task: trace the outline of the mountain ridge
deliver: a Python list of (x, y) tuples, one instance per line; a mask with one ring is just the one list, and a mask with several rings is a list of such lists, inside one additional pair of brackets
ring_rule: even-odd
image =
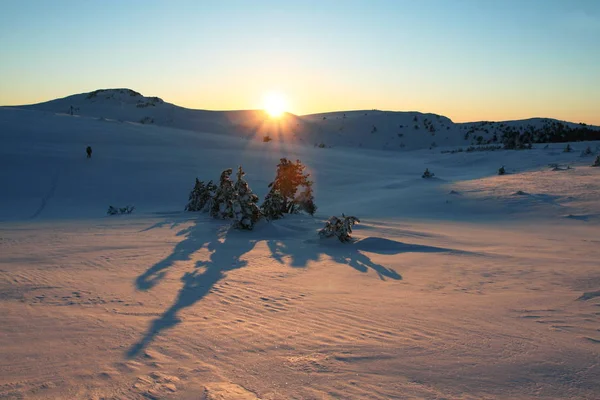
[(438, 114), (413, 111), (359, 110), (339, 111), (302, 115), (287, 113), (278, 118), (272, 118), (263, 110), (213, 110), (185, 108), (165, 101), (161, 97), (147, 96), (128, 88), (99, 89), (30, 105), (9, 106), (15, 108), (89, 117), (105, 120), (162, 126), (193, 131), (232, 135), (254, 140), (289, 142), (320, 147), (343, 146), (390, 150), (407, 150), (438, 147), (490, 144), (517, 147), (525, 143), (550, 141), (589, 140), (600, 140), (600, 127), (550, 118), (536, 117), (521, 120), (499, 121), (482, 121), (455, 123), (450, 118)]

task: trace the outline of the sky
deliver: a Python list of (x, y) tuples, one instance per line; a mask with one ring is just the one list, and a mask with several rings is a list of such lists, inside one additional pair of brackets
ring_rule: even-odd
[(221, 110), (261, 108), (265, 93), (276, 91), (286, 97), (288, 110), (298, 115), (328, 111), (369, 109), (430, 112), (445, 115), (457, 122), (547, 117), (600, 125), (600, 0), (304, 0), (300, 1), (234, 0), (114, 0), (92, 1), (68, 0), (0, 0), (0, 105), (30, 104), (102, 88), (127, 88), (189, 108)]

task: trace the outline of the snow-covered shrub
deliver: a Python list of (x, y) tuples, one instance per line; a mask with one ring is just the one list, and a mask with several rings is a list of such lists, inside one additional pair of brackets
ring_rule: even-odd
[(592, 156), (594, 153), (589, 145), (586, 149), (581, 152), (581, 156), (583, 157), (588, 156)]
[(424, 173), (423, 172), (422, 178), (431, 178), (435, 176), (435, 174), (430, 172), (427, 167)]
[(263, 203), (261, 207), (261, 211), (267, 220), (274, 220), (279, 219), (283, 217), (284, 202), (284, 198), (281, 194), (279, 190), (271, 190), (266, 196)]
[[(300, 207), (297, 200), (297, 193), (300, 186), (310, 191), (309, 196), (312, 200), (312, 189), (308, 188), (313, 184), (309, 179), (310, 174), (305, 173), (305, 166), (298, 160), (294, 163), (283, 157), (277, 167), (276, 177), (274, 181), (269, 184), (270, 191), (266, 196), (270, 196), (273, 191), (278, 191), (283, 199), (280, 212), (281, 214), (288, 213), (295, 213), (299, 211)], [(273, 201), (270, 206), (273, 206)]]
[(127, 205), (126, 207), (119, 207), (109, 206), (107, 213), (109, 215), (113, 215), (130, 214), (134, 211), (135, 207), (136, 206), (131, 206)]
[(234, 227), (241, 229), (246, 229), (251, 230), (256, 222), (260, 219), (261, 212), (258, 206), (257, 207), (258, 195), (254, 194), (247, 183), (244, 178), (245, 173), (240, 165), (237, 174), (237, 179), (234, 186), (235, 196), (233, 202), (233, 210), (235, 222)]
[(312, 187), (312, 182), (308, 181), (304, 191), (302, 192), (296, 197), (295, 202), (297, 203), (299, 211), (303, 211), (313, 216), (317, 209), (317, 207), (314, 202), (314, 199)]
[(323, 238), (327, 238), (335, 236), (342, 242), (347, 242), (352, 240), (351, 234), (353, 225), (357, 223), (361, 223), (359, 219), (353, 216), (345, 216), (343, 213), (341, 218), (334, 216), (330, 217), (326, 222), (324, 227), (319, 231), (319, 236)]
[(566, 144), (568, 145), (564, 148), (564, 152), (571, 152), (572, 150), (571, 146), (569, 145), (571, 144)]
[(600, 155), (598, 155), (595, 160), (592, 166), (593, 167), (600, 167)]
[(506, 171), (505, 172), (505, 167), (503, 166), (501, 166), (498, 171), (498, 175), (504, 175)]
[(232, 173), (232, 169), (230, 168), (225, 170), (221, 173), (219, 187), (217, 188), (213, 203), (210, 211), (211, 217), (222, 219), (232, 218), (234, 216), (233, 209), (233, 201), (235, 200), (236, 194), (234, 190), (233, 183), (230, 177)]
[(195, 186), (190, 193), (188, 203), (185, 208), (185, 211), (200, 211), (205, 212), (209, 210), (212, 204), (212, 201), (216, 191), (217, 187), (213, 183), (211, 179), (205, 186), (204, 182), (196, 178)]

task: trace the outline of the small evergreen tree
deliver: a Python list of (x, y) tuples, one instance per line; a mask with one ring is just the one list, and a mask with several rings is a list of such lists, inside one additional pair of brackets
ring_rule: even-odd
[(196, 178), (195, 186), (190, 193), (188, 203), (185, 208), (185, 211), (199, 211), (204, 212), (208, 211), (211, 207), (213, 198), (215, 194), (217, 188), (211, 180), (205, 186), (204, 182)]
[(564, 152), (571, 152), (572, 150), (571, 146), (569, 145), (571, 144), (567, 144), (567, 145), (564, 150)]
[(505, 173), (505, 167), (503, 166), (501, 166), (498, 171), (498, 175), (504, 175)]
[(276, 177), (274, 181), (269, 184), (270, 191), (269, 194), (276, 190), (279, 192), (283, 199), (281, 213), (294, 213), (298, 211), (299, 207), (296, 199), (296, 195), (299, 187), (303, 185), (306, 189), (313, 183), (309, 179), (310, 174), (305, 173), (305, 166), (298, 160), (294, 163), (283, 157), (277, 167)]
[(279, 190), (271, 190), (265, 198), (263, 203), (261, 207), (261, 212), (267, 220), (274, 220), (279, 219), (283, 217), (284, 202), (284, 198), (281, 194)]
[(423, 172), (422, 178), (432, 178), (436, 175), (435, 174), (430, 172), (427, 167), (424, 173)]
[(592, 166), (593, 167), (600, 167), (600, 155), (598, 155), (595, 160)]
[(593, 155), (593, 151), (592, 151), (590, 146), (588, 146), (585, 150), (581, 152), (581, 156), (589, 156)]
[(295, 201), (298, 205), (298, 209), (307, 213), (313, 216), (317, 209), (317, 207), (314, 202), (314, 199), (312, 187), (313, 183), (309, 181), (306, 186), (305, 190), (296, 197)]
[(233, 183), (230, 177), (232, 173), (232, 169), (230, 168), (225, 170), (221, 173), (219, 187), (217, 188), (213, 203), (210, 211), (211, 217), (222, 219), (232, 218), (234, 216), (233, 207), (233, 201), (235, 200), (236, 194), (234, 190)]
[(357, 223), (361, 223), (359, 219), (353, 216), (345, 216), (343, 213), (341, 218), (334, 216), (330, 217), (326, 222), (324, 227), (319, 231), (319, 236), (323, 238), (327, 238), (335, 236), (342, 242), (348, 242), (352, 240), (351, 234), (353, 225)]
[(240, 165), (237, 174), (237, 179), (234, 186), (234, 190), (236, 194), (233, 203), (233, 209), (235, 221), (234, 227), (241, 229), (245, 229), (252, 230), (255, 223), (260, 219), (261, 213), (259, 207), (257, 206), (258, 196), (254, 194), (247, 183), (244, 178), (245, 173)]

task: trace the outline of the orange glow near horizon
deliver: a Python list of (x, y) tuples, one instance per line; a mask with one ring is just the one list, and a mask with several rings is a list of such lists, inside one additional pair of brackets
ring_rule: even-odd
[(278, 92), (269, 92), (264, 96), (263, 101), (263, 109), (273, 118), (279, 118), (283, 113), (287, 111), (288, 107), (288, 103), (285, 97), (282, 93)]

